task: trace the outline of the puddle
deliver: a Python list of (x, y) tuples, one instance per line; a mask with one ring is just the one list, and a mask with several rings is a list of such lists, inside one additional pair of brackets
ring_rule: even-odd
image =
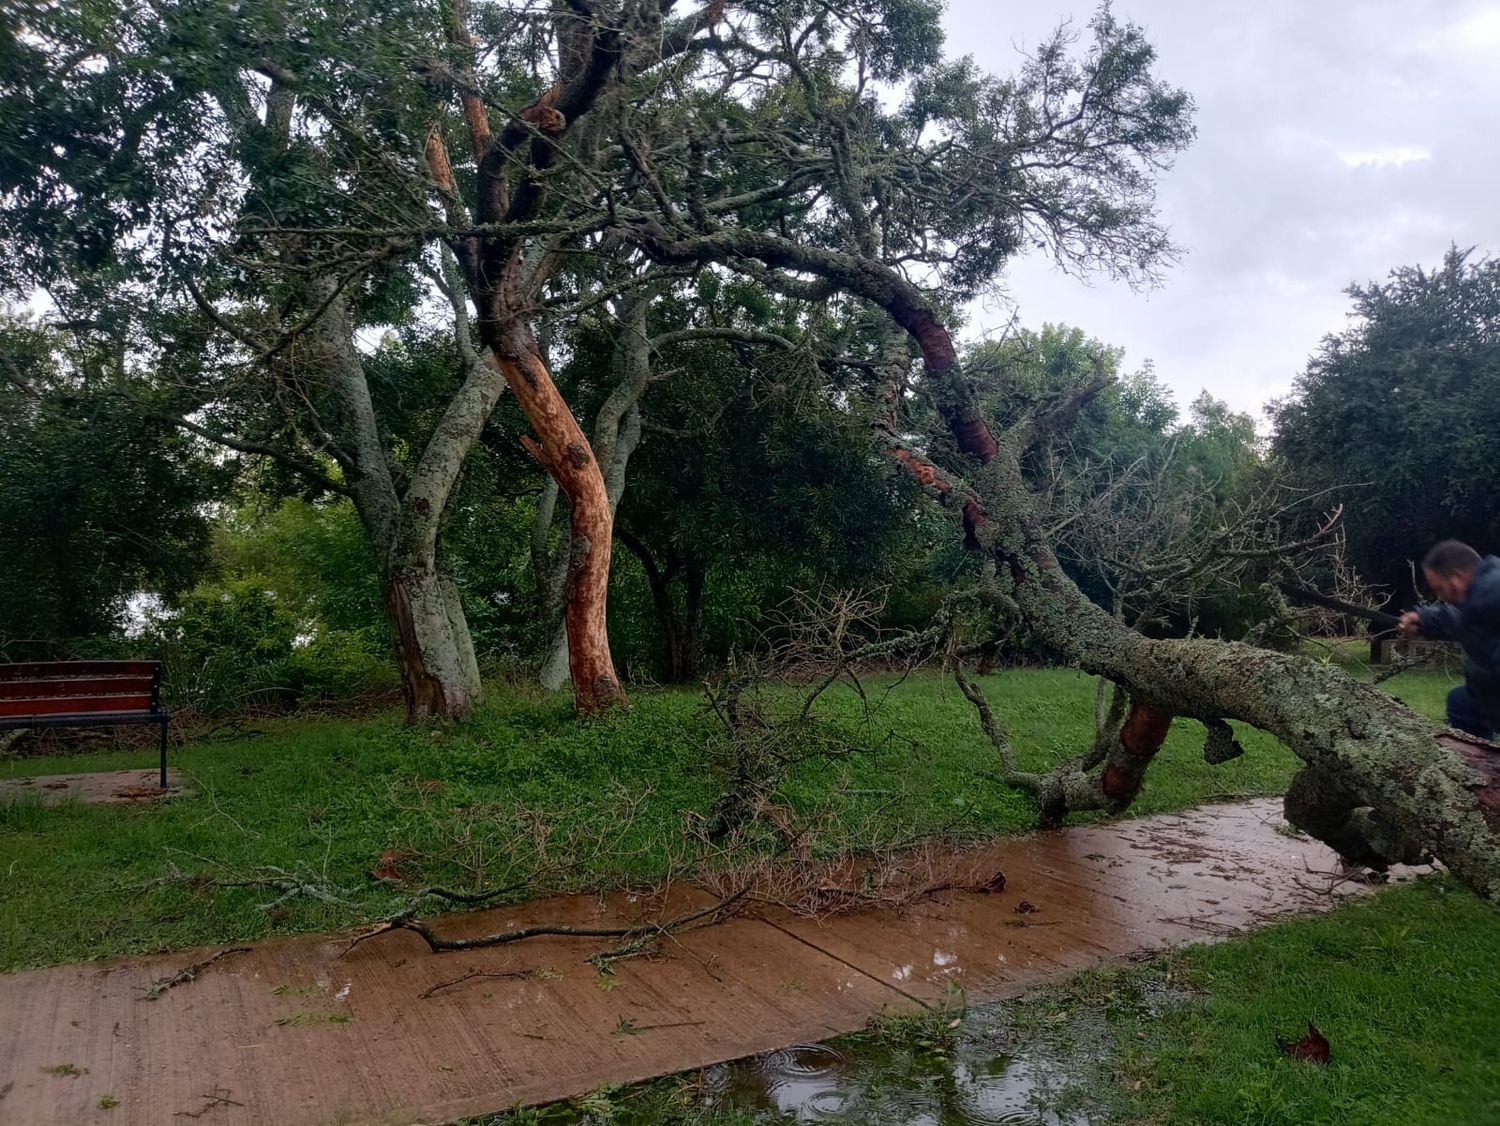
[(1116, 1066), (1120, 1018), (1152, 1019), (1187, 1002), (1191, 995), (1152, 971), (1092, 984), (1085, 974), (1069, 985), (1041, 990), (1020, 1000), (896, 1020), (830, 1043), (798, 1046), (716, 1066), (695, 1073), (530, 1112), (534, 1117), (485, 1120), (494, 1126), (533, 1123), (561, 1126), (785, 1126), (804, 1123), (838, 1123), (874, 1126), (1097, 1126), (1116, 1119), (1120, 1107)]
[(792, 1048), (705, 1070), (698, 1087), (701, 1104), (777, 1123), (877, 1123), (886, 1126), (1090, 1126), (1083, 1112), (1051, 1110), (1052, 1094), (1069, 1083), (1070, 1060), (1032, 1046), (1021, 1046), (1006, 1008), (993, 1006), (969, 1011), (951, 1030), (931, 1021), (904, 1033), (896, 1028), (884, 1034), (853, 1039), (838, 1046), (814, 1045)]

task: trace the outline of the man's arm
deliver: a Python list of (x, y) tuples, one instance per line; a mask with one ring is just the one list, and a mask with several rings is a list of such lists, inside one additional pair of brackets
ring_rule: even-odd
[(1450, 640), (1456, 635), (1460, 620), (1460, 609), (1445, 602), (1421, 606), (1415, 611), (1403, 616), (1403, 624), (1415, 614), (1416, 635), (1432, 640)]

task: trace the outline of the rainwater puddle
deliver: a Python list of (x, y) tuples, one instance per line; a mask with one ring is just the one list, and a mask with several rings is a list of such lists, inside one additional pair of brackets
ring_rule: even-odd
[(1099, 1126), (1117, 1119), (1119, 1088), (1115, 1067), (1120, 1018), (1151, 1019), (1187, 1002), (1191, 996), (1155, 974), (1142, 974), (1128, 980), (1090, 984), (1084, 974), (1073, 984), (1041, 990), (1022, 999), (893, 1020), (830, 1043), (793, 1047), (539, 1111), (527, 1119), (499, 1119), (494, 1126), (523, 1122), (560, 1126), (785, 1126), (804, 1123), (840, 1123), (864, 1126)]
[(1058, 1092), (1069, 1084), (1069, 1060), (1037, 1046), (1018, 1047), (1009, 1017), (1001, 1006), (970, 1010), (951, 1030), (929, 1021), (904, 1034), (900, 1026), (879, 1035), (855, 1038), (836, 1046), (816, 1045), (790, 1048), (703, 1071), (699, 1088), (701, 1104), (775, 1123), (868, 1123), (886, 1126), (1089, 1126), (1089, 1118), (1080, 1111), (1050, 1108)]

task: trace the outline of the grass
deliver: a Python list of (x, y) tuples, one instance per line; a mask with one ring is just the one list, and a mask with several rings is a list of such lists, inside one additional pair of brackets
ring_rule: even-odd
[[(391, 714), (363, 720), (286, 721), (267, 725), (266, 733), (192, 745), (174, 752), (196, 795), (150, 805), (44, 807), (31, 800), (0, 804), (0, 865), (7, 893), (0, 902), (0, 970), (344, 926), (367, 920), (405, 901), (399, 890), (369, 878), (384, 857), (412, 882), (474, 888), (507, 885), (549, 872), (549, 858), (535, 847), (545, 837), (552, 859), (569, 858), (572, 870), (548, 885), (583, 887), (656, 880), (686, 862), (684, 826), (707, 811), (719, 795), (721, 738), (694, 691), (637, 692), (630, 713), (586, 724), (574, 718), (567, 698), (497, 687), (470, 724), (408, 730)], [(1030, 800), (980, 775), (995, 764), (966, 700), (934, 673), (876, 685), (890, 693), (867, 737), (869, 753), (800, 767), (783, 787), (788, 804), (821, 827), (820, 845), (826, 850), (938, 831), (973, 837), (1022, 832), (1035, 822)], [(1201, 759), (1201, 727), (1182, 721), (1175, 728), (1133, 812), (1151, 813), (1220, 798), (1280, 792), (1296, 765), (1286, 748), (1256, 732), (1242, 734), (1250, 754), (1214, 768)], [(1026, 766), (1040, 768), (1078, 751), (1089, 739), (1093, 682), (1068, 670), (997, 672), (984, 685)], [(147, 764), (148, 752), (112, 752), (0, 762), (0, 777), (120, 769)], [(1447, 678), (1410, 672), (1391, 682), (1412, 705), (1439, 715)], [(853, 718), (854, 694), (845, 691), (832, 705)], [(293, 885), (317, 888), (326, 901), (286, 892)], [(270, 881), (257, 886), (222, 886), (246, 878)]]
[[(1138, 1114), (1166, 1123), (1338, 1124), (1399, 1124), (1405, 1126), (1500, 1123), (1500, 973), (1500, 912), (1445, 877), (1385, 891), (1371, 900), (1342, 907), (1329, 915), (1285, 923), (1230, 943), (1191, 948), (1168, 961), (1169, 972), (1202, 996), (1151, 1021), (1133, 1017), (1116, 1027), (1125, 1088), (1139, 1082)], [(1327, 1067), (1289, 1058), (1277, 1048), (1276, 1036), (1298, 1039), (1311, 1019), (1328, 1039), (1333, 1058)]]
[[(1446, 877), (1396, 887), (1324, 915), (1275, 925), (1234, 941), (1189, 948), (1143, 966), (1098, 968), (1018, 1001), (971, 1010), (956, 1021), (948, 1010), (876, 1024), (867, 1032), (831, 1042), (840, 1065), (804, 1092), (821, 1091), (818, 1120), (884, 1126), (921, 1122), (940, 1124), (996, 1120), (997, 1092), (1020, 1095), (1026, 1104), (1011, 1121), (1127, 1123), (1143, 1126), (1470, 1126), (1500, 1122), (1500, 985), (1494, 962), (1500, 943), (1500, 913)], [(472, 1126), (569, 1126), (608, 1122), (616, 1126), (771, 1126), (803, 1120), (768, 1097), (777, 1070), (744, 1063), (595, 1094), (583, 1100), (478, 1120)], [(1300, 1038), (1310, 1019), (1328, 1037), (1333, 1057), (1327, 1066), (1288, 1057), (1277, 1042)]]

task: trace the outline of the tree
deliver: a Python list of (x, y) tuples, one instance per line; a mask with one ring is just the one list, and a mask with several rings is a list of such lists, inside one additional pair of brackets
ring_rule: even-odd
[[(407, 210), (365, 136), (379, 114), (345, 79), (371, 29), (367, 21), (341, 50), (332, 46), (349, 27), (315, 6), (245, 10), (226, 5), (151, 5), (128, 13), (104, 3), (29, 8), (7, 42), (16, 68), (4, 170), (10, 247), (4, 271), (13, 288), (45, 285), (75, 332), (118, 357), (106, 378), (133, 400), (125, 405), (251, 459), (273, 458), (314, 490), (351, 497), (364, 525), (392, 627), (410, 719), (466, 713), (479, 687), (477, 667), (454, 584), (436, 565), (436, 540), (444, 506), (501, 381), (468, 350), (467, 324), (457, 310), (449, 405), (403, 466), (393, 452), (388, 423), (375, 410), (365, 355), (355, 344), (361, 327), (410, 316), (409, 290), (416, 265), (396, 242), (350, 254), (310, 244), (278, 226)], [(411, 13), (389, 11), (386, 34), (412, 34)]]
[(207, 461), (180, 433), (141, 412), (120, 412), (110, 397), (90, 391), (63, 349), (64, 339), (29, 322), (9, 317), (0, 321), (0, 528), (0, 651), (7, 659), (64, 655), (121, 635), (131, 596), (150, 592), (171, 597), (191, 585), (204, 561), (210, 539), (205, 507), (226, 492), (227, 474)]
[(1500, 544), (1500, 496), (1493, 487), (1494, 467), (1500, 457), (1500, 261), (1452, 248), (1438, 268), (1404, 267), (1393, 271), (1386, 282), (1350, 287), (1353, 323), (1344, 332), (1327, 337), (1298, 380), (1290, 397), (1273, 406), (1274, 451), (1307, 488), (1349, 485), (1349, 539), (1353, 564), (1373, 581), (1410, 593), (1412, 565), (1430, 543), (1453, 536), (1480, 545)]
[(662, 389), (645, 420), (646, 440), (638, 456), (637, 478), (620, 512), (616, 536), (641, 563), (661, 635), (665, 678), (674, 684), (694, 680), (703, 654), (706, 614), (717, 610), (722, 654), (739, 619), (755, 619), (795, 590), (880, 585), (917, 571), (931, 535), (914, 504), (921, 496), (870, 448), (868, 406), (850, 369), (831, 362), (828, 371), (809, 350), (759, 350), (729, 341), (702, 340), (679, 350), (670, 362), (687, 376)]
[[(1076, 808), (1124, 809), (1132, 801), (1174, 717), (1204, 722), (1211, 754), (1221, 749), (1230, 718), (1246, 721), (1281, 737), (1307, 764), (1288, 797), (1288, 817), (1350, 856), (1382, 862), (1433, 852), (1476, 889), (1500, 898), (1500, 768), (1479, 750), (1442, 742), (1426, 722), (1374, 689), (1306, 659), (1207, 639), (1152, 639), (1131, 630), (1084, 597), (1060, 566), (1022, 465), (1037, 443), (1109, 383), (1103, 375), (1067, 399), (995, 429), (986, 418), (949, 332), (944, 305), (908, 280), (900, 267), (915, 262), (941, 274), (945, 296), (961, 295), (997, 268), (1025, 231), (1066, 262), (1101, 267), (1132, 277), (1150, 273), (1171, 250), (1151, 211), (1151, 173), (1189, 138), (1187, 98), (1153, 78), (1151, 49), (1140, 34), (1104, 15), (1094, 20), (1095, 43), (1082, 61), (1073, 60), (1060, 40), (1044, 48), (1018, 79), (1002, 85), (949, 71), (946, 83), (916, 83), (902, 118), (916, 128), (905, 134), (839, 77), (846, 72), (828, 57), (838, 32), (816, 15), (804, 35), (773, 27), (736, 28), (744, 67), (786, 77), (788, 104), (803, 112), (807, 132), (826, 130), (832, 184), (817, 236), (794, 237), (772, 224), (730, 226), (703, 212), (662, 207), (623, 228), (658, 262), (729, 262), (772, 288), (812, 299), (836, 291), (880, 307), (921, 352), (925, 382), (947, 431), (942, 444), (922, 442), (899, 415), (910, 373), (898, 355), (887, 364), (879, 434), (890, 454), (961, 519), (965, 541), (994, 571), (983, 595), (992, 606), (1023, 622), (1059, 659), (1119, 684), (1131, 705), (1065, 786), (1038, 795), (1051, 816)], [(701, 165), (691, 187), (669, 167), (652, 166), (652, 182), (666, 199), (705, 197)], [(851, 31), (842, 59), (858, 61), (864, 40)], [(810, 155), (799, 146), (785, 160), (788, 178)], [(1004, 733), (986, 711), (985, 722), (1004, 756)]]
[[(302, 100), (323, 193), (235, 232), (258, 237), (261, 258), (301, 285), (288, 314), (327, 371), (351, 367), (352, 335), (338, 314), (350, 284), (440, 238), (456, 258), (478, 333), (537, 432), (531, 448), (570, 501), (571, 544), (566, 616), (574, 693), (585, 712), (619, 699), (602, 617), (612, 522), (602, 468), (549, 371), (532, 328), (559, 260), (592, 255), (684, 270), (727, 269), (811, 309), (879, 311), (890, 322), (842, 358), (868, 372), (868, 416), (877, 446), (943, 503), (988, 578), (975, 596), (1025, 626), (1061, 660), (1121, 685), (1131, 703), (1117, 730), (1067, 787), (1042, 795), (1046, 809), (1129, 805), (1174, 716), (1203, 721), (1215, 739), (1237, 718), (1278, 734), (1308, 764), (1287, 807), (1294, 820), (1342, 847), (1391, 858), (1429, 847), (1475, 888), (1500, 896), (1500, 769), (1485, 777), (1401, 705), (1327, 667), (1242, 645), (1142, 637), (1090, 602), (1061, 568), (1024, 468), (1049, 435), (1065, 429), (1111, 381), (1104, 371), (1061, 401), (992, 425), (953, 342), (953, 309), (988, 287), (1018, 249), (1040, 244), (1066, 268), (1099, 269), (1146, 282), (1170, 260), (1173, 248), (1154, 211), (1154, 177), (1192, 137), (1190, 99), (1155, 76), (1153, 51), (1139, 30), (1100, 11), (1079, 51), (1079, 33), (1064, 28), (1007, 80), (942, 60), (937, 5), (926, 0), (749, 0), (732, 8), (718, 1), (675, 19), (654, 0), (565, 0), (543, 11), (507, 4), (472, 14), (453, 6), (436, 47), (429, 13), (402, 7), (293, 40), (257, 34), (247, 70)], [(438, 105), (462, 107), (467, 151), (430, 126)], [(943, 429), (929, 435), (906, 407), (913, 388), (930, 397)], [(429, 258), (432, 284), (451, 298), (460, 288)], [(404, 154), (425, 153), (415, 180)], [(478, 52), (474, 36), (507, 49)], [(450, 299), (455, 322), (469, 307)]]

